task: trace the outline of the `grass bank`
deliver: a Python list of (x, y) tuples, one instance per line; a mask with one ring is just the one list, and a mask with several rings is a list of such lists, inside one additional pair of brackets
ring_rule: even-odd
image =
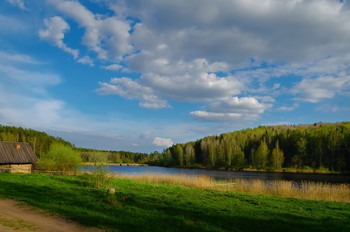
[(306, 181), (299, 183), (295, 183), (291, 181), (284, 181), (280, 180), (272, 181), (265, 181), (258, 179), (249, 180), (245, 179), (235, 179), (231, 181), (221, 182), (214, 181), (212, 177), (200, 175), (177, 175), (165, 174), (161, 175), (157, 174), (137, 175), (124, 175), (120, 174), (119, 178), (139, 181), (143, 182), (160, 183), (180, 184), (188, 187), (192, 187), (211, 190), (230, 191), (253, 194), (258, 194), (274, 196), (300, 198), (298, 199), (314, 200), (333, 201), (350, 203), (350, 184), (337, 184), (321, 183)]
[(346, 203), (302, 200), (291, 198), (282, 198), (269, 196), (244, 194), (230, 191), (221, 191), (209, 189), (192, 188), (177, 184), (151, 183), (122, 179), (116, 179), (109, 185), (117, 190), (115, 195), (107, 195), (106, 189), (88, 188), (81, 176), (58, 176), (37, 174), (33, 175), (27, 174), (6, 174), (0, 174), (0, 197), (25, 201), (34, 206), (46, 209), (50, 212), (59, 214), (88, 226), (94, 226), (111, 231), (305, 231), (309, 232), (316, 231), (350, 231), (350, 204)]

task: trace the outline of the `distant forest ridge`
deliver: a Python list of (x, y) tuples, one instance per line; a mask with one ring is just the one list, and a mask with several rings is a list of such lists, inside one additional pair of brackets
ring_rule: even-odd
[(223, 134), (216, 136), (209, 136), (196, 141), (182, 144), (177, 144), (165, 149), (163, 153), (153, 154), (154, 164), (166, 166), (191, 167), (202, 167), (212, 169), (242, 169), (247, 168), (265, 170), (280, 170), (284, 168), (309, 169), (320, 169), (344, 172), (350, 172), (350, 122), (342, 122), (338, 123), (321, 123), (294, 125), (260, 126), (253, 129), (247, 129)]
[(196, 167), (214, 169), (238, 170), (243, 169), (279, 170), (283, 168), (310, 169), (320, 169), (343, 172), (350, 172), (350, 122), (340, 122), (338, 123), (321, 123), (294, 125), (260, 126), (256, 128), (237, 131), (214, 136), (210, 136), (191, 142), (173, 145), (162, 152), (155, 152), (151, 154), (122, 151), (105, 151), (93, 149), (75, 148), (73, 144), (60, 138), (51, 136), (43, 132), (19, 127), (5, 126), (0, 125), (0, 141), (29, 142), (38, 156), (47, 152), (52, 143), (61, 143), (71, 147), (80, 152), (83, 160), (88, 162), (94, 160), (96, 156), (102, 157), (109, 162), (120, 163), (146, 163), (154, 165), (173, 167)]
[(93, 149), (77, 148), (71, 143), (60, 138), (51, 136), (44, 132), (37, 131), (32, 129), (27, 129), (20, 127), (6, 126), (0, 125), (0, 141), (19, 142), (28, 142), (32, 147), (34, 151), (40, 158), (41, 154), (44, 154), (48, 152), (51, 144), (54, 143), (58, 143), (66, 145), (73, 148), (80, 153), (84, 161), (89, 162), (95, 160), (95, 157), (98, 156), (103, 157), (106, 161), (119, 163), (123, 162), (130, 163), (144, 163), (149, 161), (149, 155), (144, 153), (136, 153), (125, 151), (105, 151)]

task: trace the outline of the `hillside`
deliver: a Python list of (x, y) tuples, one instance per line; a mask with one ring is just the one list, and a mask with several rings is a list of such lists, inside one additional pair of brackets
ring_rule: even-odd
[(73, 147), (76, 151), (80, 152), (81, 156), (85, 162), (87, 162), (97, 158), (98, 156), (100, 161), (102, 159), (111, 162), (119, 163), (123, 162), (130, 163), (144, 163), (150, 160), (148, 154), (142, 153), (136, 153), (125, 151), (105, 151), (93, 149), (75, 148), (73, 144), (58, 137), (54, 137), (49, 135), (44, 132), (37, 131), (32, 129), (27, 129), (19, 127), (7, 126), (0, 125), (0, 141), (19, 142), (29, 142), (36, 154), (40, 157), (41, 154), (47, 153), (52, 143), (59, 143)]
[(39, 156), (43, 153), (46, 153), (49, 149), (50, 145), (55, 142), (64, 144), (73, 147), (73, 145), (69, 142), (62, 139), (62, 138), (50, 136), (44, 132), (37, 131), (35, 130), (22, 128), (20, 127), (6, 126), (0, 125), (0, 141), (17, 142), (29, 142), (32, 147), (35, 153)]
[(194, 142), (190, 142), (182, 144), (177, 144), (165, 150), (163, 154), (156, 154), (157, 158), (155, 164), (167, 166), (194, 167), (237, 169), (249, 168), (265, 170), (279, 170), (283, 168), (312, 169), (319, 169), (346, 172), (350, 172), (350, 122), (342, 122), (340, 123), (321, 123), (297, 125), (261, 126), (254, 129), (248, 129), (222, 134), (218, 136), (211, 136), (200, 139)]

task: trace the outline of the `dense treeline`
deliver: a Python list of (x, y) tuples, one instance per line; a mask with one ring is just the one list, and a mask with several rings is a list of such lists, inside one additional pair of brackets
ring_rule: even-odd
[(20, 127), (4, 126), (0, 125), (0, 141), (17, 142), (29, 142), (32, 147), (35, 153), (40, 157), (41, 154), (47, 153), (52, 143), (57, 143), (69, 146), (69, 147), (73, 147), (74, 146), (70, 143), (60, 138), (56, 137), (50, 136), (44, 132), (40, 132), (35, 130), (22, 128)]
[(50, 148), (51, 144), (55, 143), (64, 145), (73, 148), (80, 153), (83, 160), (87, 162), (91, 161), (91, 157), (106, 160), (107, 162), (124, 163), (145, 163), (149, 161), (149, 155), (142, 153), (136, 153), (124, 151), (104, 151), (92, 149), (79, 148), (75, 148), (74, 145), (58, 137), (54, 137), (49, 135), (44, 132), (40, 132), (35, 130), (18, 127), (0, 125), (0, 141), (17, 142), (29, 142), (35, 152), (39, 157), (43, 154), (47, 154)]
[(310, 125), (286, 126), (263, 126), (253, 129), (249, 129), (223, 134), (219, 136), (214, 136), (206, 137), (195, 142), (191, 142), (183, 144), (177, 144), (165, 150), (162, 154), (158, 153), (152, 154), (153, 164), (168, 166), (195, 167), (237, 169), (247, 168), (264, 169), (271, 170), (285, 168), (298, 168), (327, 169), (335, 171), (350, 171), (350, 122), (332, 124), (320, 123)]
[(149, 162), (149, 160), (150, 156), (148, 154), (144, 153), (137, 153), (125, 151), (106, 151), (91, 149), (78, 148), (77, 150), (81, 152), (81, 156), (83, 160), (83, 161), (87, 162), (102, 161), (114, 163), (145, 163)]

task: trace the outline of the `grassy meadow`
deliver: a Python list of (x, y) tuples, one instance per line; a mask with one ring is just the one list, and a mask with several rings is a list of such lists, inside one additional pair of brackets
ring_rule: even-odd
[[(116, 193), (112, 195), (107, 194), (106, 188), (98, 188), (90, 187), (84, 175), (78, 176), (58, 176), (42, 174), (14, 174), (2, 173), (0, 177), (0, 197), (24, 201), (35, 207), (42, 208), (53, 214), (58, 214), (79, 222), (84, 225), (97, 227), (110, 231), (309, 231), (350, 231), (350, 203), (307, 200), (292, 198), (283, 198), (275, 196), (255, 195), (211, 187), (206, 185), (204, 180), (198, 180), (192, 182), (204, 182), (198, 186), (192, 186), (190, 179), (186, 185), (184, 181), (154, 180), (134, 180), (121, 177), (113, 179), (108, 185), (116, 189)], [(220, 188), (220, 182), (215, 187)]]
[(334, 201), (350, 203), (350, 184), (334, 184), (305, 181), (297, 184), (291, 181), (278, 180), (274, 181), (266, 181), (259, 179), (248, 180), (246, 179), (235, 179), (231, 181), (223, 181), (219, 182), (214, 180), (212, 177), (201, 175), (177, 175), (165, 174), (161, 175), (157, 174), (137, 175), (120, 174), (119, 178), (139, 181), (144, 182), (179, 184), (185, 186), (210, 190), (229, 191), (252, 194), (257, 194), (273, 196), (298, 198), (298, 199)]

